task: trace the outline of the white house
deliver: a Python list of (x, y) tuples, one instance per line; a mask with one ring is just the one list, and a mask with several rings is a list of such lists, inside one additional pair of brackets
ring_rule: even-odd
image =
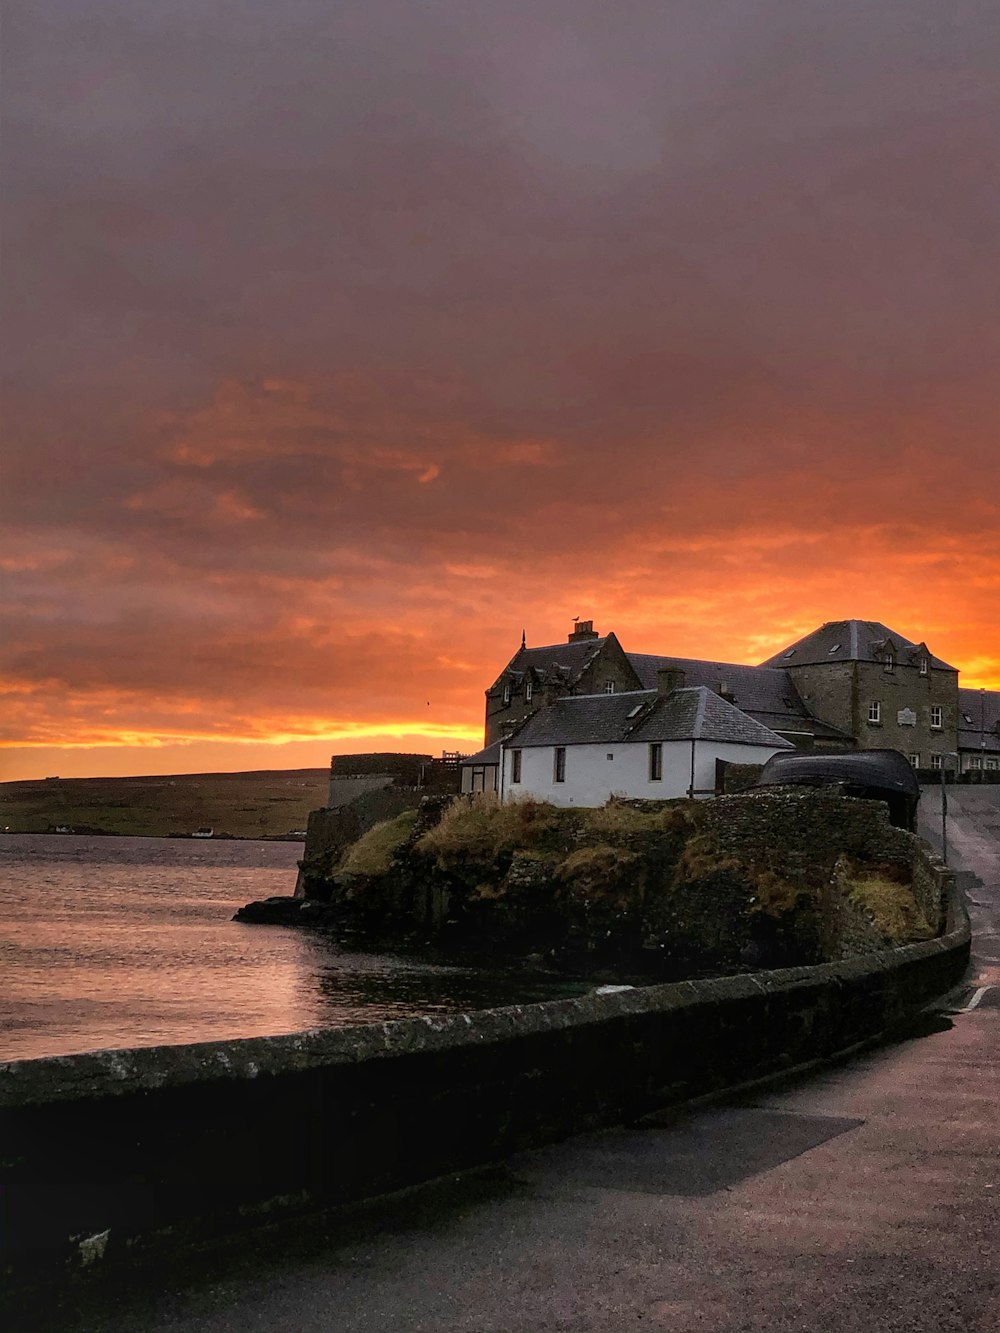
[(711, 796), (716, 792), (716, 760), (761, 764), (778, 751), (794, 750), (794, 746), (704, 686), (662, 692), (651, 690), (562, 697), (530, 716), (508, 741), (498, 743), (500, 796), (504, 800), (533, 798), (559, 805), (601, 806), (613, 795), (650, 799)]

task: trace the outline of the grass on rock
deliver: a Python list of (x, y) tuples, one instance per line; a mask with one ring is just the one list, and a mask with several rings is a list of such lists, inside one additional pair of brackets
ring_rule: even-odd
[(348, 848), (340, 867), (343, 872), (370, 875), (383, 875), (389, 870), (394, 853), (409, 839), (417, 819), (417, 810), (406, 810), (391, 819), (377, 823)]

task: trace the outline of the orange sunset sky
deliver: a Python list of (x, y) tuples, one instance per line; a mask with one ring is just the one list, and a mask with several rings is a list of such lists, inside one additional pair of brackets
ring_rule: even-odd
[(483, 691), (519, 645), (561, 642), (580, 615), (632, 650), (757, 662), (826, 619), (879, 619), (961, 668), (963, 684), (1000, 688), (1000, 265), (1000, 8), (994, 0), (558, 0), (281, 0), (11, 0), (6, 16), (4, 469), (3, 474), (0, 778), (313, 766), (352, 749), (474, 749), (482, 739)]

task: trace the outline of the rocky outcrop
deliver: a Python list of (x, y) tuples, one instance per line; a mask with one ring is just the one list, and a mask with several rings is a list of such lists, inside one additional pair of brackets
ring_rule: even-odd
[(615, 801), (599, 810), (561, 809), (530, 801), (500, 805), (485, 799), (428, 798), (408, 819), (399, 816), (365, 836), (381, 841), (379, 858), (351, 854), (323, 877), (321, 895), (305, 901), (308, 912), (271, 901), (245, 910), (239, 919), (324, 925), (361, 944), (422, 944), (482, 957), (540, 955), (548, 965), (593, 975), (594, 970), (664, 980), (766, 967), (810, 965), (927, 938), (942, 928), (942, 882), (917, 837), (890, 826), (883, 806), (821, 791), (755, 792), (703, 802)]

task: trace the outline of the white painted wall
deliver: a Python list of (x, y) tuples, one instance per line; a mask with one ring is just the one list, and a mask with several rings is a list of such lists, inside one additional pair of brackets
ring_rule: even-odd
[[(687, 796), (691, 780), (691, 741), (663, 742), (663, 780), (649, 781), (649, 755), (647, 743), (611, 743), (604, 745), (575, 745), (566, 747), (565, 783), (554, 782), (554, 747), (521, 748), (521, 783), (511, 782), (511, 749), (504, 748), (503, 800), (534, 798), (562, 806), (575, 805), (590, 807), (601, 806), (613, 795), (650, 799), (670, 799)], [(778, 750), (774, 747), (699, 741), (695, 743), (695, 788), (714, 791), (716, 758), (741, 763), (763, 763)]]

